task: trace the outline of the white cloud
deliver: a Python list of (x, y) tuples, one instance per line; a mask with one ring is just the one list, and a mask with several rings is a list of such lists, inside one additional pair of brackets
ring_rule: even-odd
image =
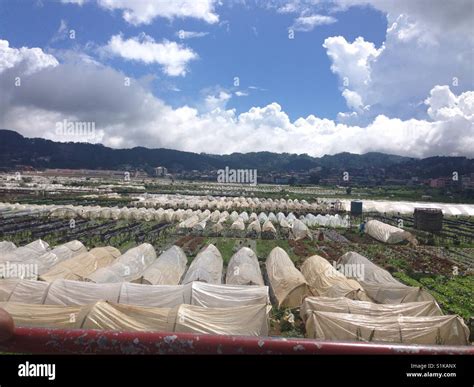
[(63, 19), (60, 20), (60, 25), (58, 29), (54, 35), (51, 40), (51, 42), (54, 42), (66, 39), (67, 35), (67, 22)]
[[(121, 9), (124, 20), (133, 25), (149, 24), (157, 17), (162, 17), (171, 20), (178, 18), (193, 18), (201, 20), (211, 24), (219, 22), (219, 18), (214, 9), (216, 4), (218, 4), (218, 0), (174, 0), (170, 1), (160, 0), (96, 0), (99, 6), (112, 11)], [(62, 0), (63, 3), (74, 3), (82, 6), (87, 0)]]
[(296, 31), (300, 31), (307, 32), (312, 31), (316, 26), (332, 24), (338, 20), (334, 18), (335, 17), (316, 14), (314, 15), (304, 15), (300, 16), (295, 19), (292, 27), (291, 28)]
[(472, 121), (474, 113), (474, 92), (471, 91), (463, 93), (458, 97), (450, 90), (449, 86), (444, 85), (442, 86), (436, 85), (430, 92), (430, 96), (425, 100), (425, 104), (429, 106), (427, 113), (434, 120), (451, 120), (457, 116), (466, 118)]
[(371, 75), (371, 65), (384, 50), (383, 46), (377, 49), (373, 43), (367, 42), (361, 37), (356, 38), (353, 43), (347, 42), (345, 38), (340, 36), (326, 38), (323, 44), (332, 62), (331, 69), (334, 73), (338, 74), (346, 87), (355, 88), (359, 90), (365, 87), (369, 84)]
[(191, 49), (183, 46), (175, 42), (165, 40), (161, 43), (155, 42), (153, 38), (145, 34), (141, 34), (140, 36), (128, 39), (123, 39), (122, 35), (115, 35), (111, 37), (105, 49), (109, 53), (119, 56), (125, 59), (143, 62), (147, 64), (152, 64), (156, 63), (161, 65), (165, 73), (170, 76), (184, 76), (187, 71), (187, 65), (189, 61), (197, 59), (198, 55)]
[[(472, 2), (461, 0), (454, 6), (450, 3), (437, 0), (427, 1), (400, 0), (395, 2), (389, 2), (381, 0), (338, 0), (334, 2), (343, 8), (369, 5), (386, 14), (387, 20), (387, 28), (385, 42), (377, 48), (370, 42), (361, 37), (350, 43), (342, 36), (326, 38), (324, 45), (332, 62), (331, 70), (338, 75), (342, 85), (341, 91), (347, 88), (359, 95), (364, 103), (370, 107), (357, 116), (360, 124), (366, 124), (380, 114), (407, 119), (411, 117), (428, 117), (423, 102), (426, 96), (435, 85), (448, 84), (456, 88), (457, 94), (474, 89), (474, 81), (472, 77), (474, 37), (472, 33)], [(354, 121), (355, 116), (348, 112), (338, 116), (344, 120), (349, 117)], [(346, 76), (349, 84), (343, 84)]]
[(0, 73), (10, 68), (17, 67), (20, 72), (24, 72), (27, 74), (33, 73), (47, 67), (58, 65), (58, 62), (54, 56), (45, 53), (39, 48), (31, 48), (23, 47), (19, 49), (10, 47), (8, 41), (4, 40), (0, 40)]
[(343, 96), (346, 100), (347, 106), (353, 110), (359, 112), (364, 108), (363, 102), (361, 96), (357, 93), (348, 89), (344, 89), (343, 93), (342, 94)]
[(237, 91), (236, 90), (235, 95), (239, 97), (248, 96), (249, 94), (249, 93), (241, 91)]
[[(208, 110), (201, 111), (185, 105), (175, 109), (153, 95), (146, 84), (134, 79), (129, 87), (123, 85), (124, 74), (106, 66), (78, 60), (59, 63), (37, 48), (38, 53), (27, 61), (10, 59), (0, 74), (1, 103), (0, 108), (0, 127), (16, 130), (29, 137), (42, 137), (63, 141), (78, 139), (64, 137), (55, 132), (55, 124), (63, 120), (95, 122), (97, 134), (95, 140), (114, 147), (131, 147), (135, 146), (162, 147), (197, 152), (220, 153), (260, 151), (303, 153), (318, 156), (346, 151), (357, 153), (376, 151), (418, 157), (437, 155), (457, 155), (474, 156), (474, 92), (466, 92), (456, 95), (446, 86), (436, 86), (424, 97), (431, 119), (411, 119), (405, 120), (379, 115), (366, 125), (347, 125), (310, 115), (292, 121), (279, 104), (274, 102), (262, 107), (253, 107), (240, 115), (233, 109), (226, 109), (225, 104), (230, 98), (230, 93), (222, 90), (207, 95)], [(15, 87), (11, 80), (18, 73), (24, 80), (21, 87)], [(0, 63), (4, 63), (7, 55), (12, 56), (10, 51), (4, 49), (0, 54)], [(44, 57), (57, 64), (44, 66)], [(18, 55), (19, 50), (8, 48)], [(358, 100), (353, 96), (355, 106)]]
[(221, 110), (225, 109), (227, 103), (231, 98), (233, 96), (225, 91), (221, 91), (214, 95), (209, 95), (205, 98), (205, 102), (207, 109), (211, 111), (217, 109)]
[(184, 39), (199, 38), (207, 36), (210, 33), (206, 32), (200, 32), (190, 31), (180, 30), (176, 32), (176, 36), (180, 39)]

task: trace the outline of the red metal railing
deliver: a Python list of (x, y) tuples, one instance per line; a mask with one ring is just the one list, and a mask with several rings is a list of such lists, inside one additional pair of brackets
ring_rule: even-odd
[(0, 344), (0, 352), (55, 354), (409, 354), (430, 355), (459, 354), (474, 355), (474, 346), (435, 346), (369, 343), (353, 342), (333, 342), (305, 339), (274, 337), (257, 337), (210, 335), (186, 333), (138, 332), (126, 332), (87, 330), (70, 330), (27, 328), (16, 328), (14, 336), (6, 342)]

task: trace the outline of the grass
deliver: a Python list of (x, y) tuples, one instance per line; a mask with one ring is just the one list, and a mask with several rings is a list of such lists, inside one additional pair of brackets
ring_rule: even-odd
[(239, 239), (229, 238), (219, 238), (215, 237), (217, 238), (207, 238), (205, 242), (206, 245), (211, 243), (215, 245), (221, 253), (224, 263), (224, 265), (227, 265), (230, 259), (234, 253), (234, 247)]
[(257, 251), (257, 255), (260, 260), (266, 260), (266, 259), (273, 248), (280, 247), (286, 251), (289, 255), (293, 262), (299, 261), (299, 257), (295, 255), (289, 245), (288, 240), (265, 240), (259, 239), (256, 241)]

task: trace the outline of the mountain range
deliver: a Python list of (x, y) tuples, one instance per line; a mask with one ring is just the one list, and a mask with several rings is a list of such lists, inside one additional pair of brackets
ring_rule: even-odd
[(422, 178), (449, 176), (455, 171), (460, 175), (474, 172), (474, 160), (463, 157), (455, 157), (439, 156), (420, 159), (374, 152), (359, 155), (345, 152), (333, 155), (325, 155), (319, 158), (303, 154), (276, 153), (266, 152), (234, 153), (226, 155), (201, 154), (163, 148), (153, 149), (138, 147), (127, 149), (113, 149), (100, 144), (59, 142), (38, 138), (27, 138), (14, 131), (0, 129), (0, 166), (4, 171), (27, 166), (37, 169), (51, 168), (86, 169), (106, 169), (127, 170), (140, 169), (149, 170), (157, 166), (167, 167), (171, 172), (196, 171), (209, 171), (227, 167), (238, 169), (256, 169), (260, 172), (286, 173), (291, 172), (316, 171), (324, 176), (337, 171), (346, 171), (362, 175), (378, 174), (382, 171), (384, 176), (395, 178), (408, 178), (415, 176)]

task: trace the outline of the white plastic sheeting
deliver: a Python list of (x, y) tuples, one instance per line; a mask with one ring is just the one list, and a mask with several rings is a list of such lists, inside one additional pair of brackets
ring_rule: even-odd
[(24, 327), (58, 328), (69, 329), (89, 329), (127, 331), (149, 331), (184, 332), (206, 334), (260, 336), (268, 335), (268, 313), (266, 305), (253, 305), (230, 308), (204, 308), (193, 305), (181, 305), (174, 308), (157, 308), (128, 305), (100, 301), (90, 305), (78, 306), (34, 305), (11, 303), (1, 303), (0, 306), (9, 312), (17, 326)]
[(137, 305), (162, 308), (167, 307), (171, 308), (183, 304), (190, 304), (191, 302), (192, 284), (182, 285), (146, 285), (130, 283), (122, 283), (119, 296), (117, 302), (125, 304)]
[[(48, 212), (55, 212), (56, 216), (62, 215), (69, 218), (75, 214), (86, 218), (99, 218), (103, 216), (122, 219), (138, 218), (147, 219), (149, 213), (153, 214), (155, 220), (167, 222), (184, 220), (174, 210), (184, 208), (224, 210), (234, 208), (247, 208), (256, 211), (264, 210), (273, 211), (291, 211), (295, 210), (308, 212), (326, 210), (334, 199), (319, 198), (317, 203), (309, 203), (303, 200), (301, 202), (282, 199), (276, 200), (261, 198), (209, 197), (189, 196), (172, 194), (174, 195), (150, 195), (140, 203), (154, 207), (170, 207), (166, 212), (161, 208), (161, 213), (153, 212), (154, 208), (147, 208), (145, 212), (134, 212), (128, 208), (112, 208), (108, 211), (101, 212), (103, 208), (95, 206), (68, 206), (46, 205), (23, 205), (7, 203), (0, 203), (0, 209), (13, 214)], [(363, 211), (385, 213), (413, 214), (415, 208), (440, 208), (445, 215), (456, 216), (474, 216), (474, 204), (459, 204), (422, 202), (384, 201), (363, 200)], [(343, 209), (349, 212), (351, 200), (342, 199), (340, 201)], [(339, 224), (333, 227), (346, 227)], [(323, 226), (327, 224), (318, 224)]]
[(187, 264), (187, 258), (183, 250), (177, 246), (172, 246), (160, 255), (155, 262), (152, 263), (143, 273), (143, 283), (154, 285), (178, 285), (186, 270)]
[(0, 262), (19, 263), (24, 263), (28, 260), (36, 258), (50, 250), (48, 243), (40, 239), (37, 240), (26, 245), (15, 249), (4, 254), (0, 254)]
[(185, 229), (190, 229), (194, 227), (195, 225), (199, 223), (199, 218), (197, 215), (193, 215), (193, 216), (179, 223), (178, 228)]
[(212, 308), (228, 308), (248, 305), (269, 304), (268, 287), (264, 286), (232, 285), (220, 285), (210, 284), (203, 282), (193, 282), (191, 289), (191, 304)]
[[(47, 252), (39, 256), (36, 256), (26, 260), (24, 263), (37, 265), (37, 274), (40, 275), (45, 273), (51, 268), (57, 264), (71, 258), (83, 253), (87, 253), (87, 248), (79, 241), (75, 240), (63, 244), (58, 246)], [(36, 279), (36, 276), (31, 278)]]
[(56, 279), (45, 292), (43, 304), (62, 305), (84, 305), (94, 303), (100, 300), (119, 302), (121, 290), (121, 283), (101, 284), (87, 282), (58, 279)]
[(231, 258), (228, 264), (226, 276), (226, 284), (245, 285), (256, 285), (263, 286), (264, 283), (257, 257), (254, 251), (247, 247), (241, 247)]
[[(403, 214), (413, 214), (415, 208), (434, 208), (441, 209), (444, 215), (457, 216), (474, 216), (474, 205), (470, 204), (435, 203), (431, 202), (386, 201), (363, 200), (363, 212), (371, 212)], [(350, 200), (341, 200), (342, 203), (346, 211), (350, 211)]]
[(264, 336), (268, 335), (268, 307), (264, 304), (260, 305), (238, 306), (230, 308), (204, 308), (193, 305), (182, 305), (176, 310), (176, 314), (174, 332), (183, 332), (207, 334), (230, 335)]
[(211, 227), (212, 232), (216, 233), (218, 234), (222, 232), (224, 228), (222, 222), (219, 222), (215, 224)]
[(308, 228), (303, 222), (299, 220), (295, 220), (292, 227), (291, 228), (291, 237), (296, 240), (307, 239), (305, 238), (312, 240), (313, 238), (311, 231)]
[(45, 294), (50, 284), (44, 282), (33, 280), (9, 279), (4, 280), (0, 280), (0, 302), (14, 302), (21, 303), (42, 304), (44, 301)]
[(156, 258), (156, 253), (152, 245), (144, 243), (136, 247), (130, 249), (122, 255), (117, 258), (111, 265), (97, 270), (86, 277), (86, 280), (98, 283), (125, 282), (130, 282), (139, 280), (146, 268), (154, 262)]
[(248, 225), (247, 230), (249, 232), (254, 232), (258, 234), (261, 233), (261, 226), (259, 221), (258, 220), (254, 220)]
[(232, 230), (241, 231), (245, 230), (245, 225), (243, 219), (239, 217), (233, 222), (230, 228)]
[(320, 226), (338, 228), (345, 228), (349, 227), (349, 218), (347, 215), (342, 218), (339, 214), (333, 215), (323, 215), (319, 214), (316, 216), (310, 213), (305, 216), (303, 221), (308, 227)]
[(271, 287), (277, 301), (277, 307), (287, 307), (292, 308), (300, 306), (304, 298), (309, 292), (307, 283), (303, 275), (298, 271), (285, 251), (279, 247), (275, 247), (270, 253), (266, 261), (266, 267), (267, 273)]
[(65, 306), (51, 305), (31, 304), (12, 302), (0, 302), (0, 307), (6, 310), (12, 317), (16, 326), (21, 327), (49, 328), (64, 329), (73, 329), (78, 328), (79, 314), (81, 310), (81, 306)]
[(1, 241), (0, 244), (0, 256), (7, 253), (11, 252), (17, 248), (15, 244), (13, 242), (7, 241)]
[(409, 233), (397, 227), (375, 220), (369, 220), (365, 226), (365, 232), (372, 237), (382, 242), (392, 244), (401, 242), (407, 239), (410, 235)]
[(273, 235), (276, 235), (277, 232), (274, 226), (270, 220), (266, 220), (263, 225), (262, 228), (262, 232), (265, 233), (269, 233)]
[(93, 248), (88, 252), (77, 255), (69, 259), (62, 261), (43, 274), (38, 277), (41, 281), (51, 282), (57, 279), (84, 280), (89, 275), (99, 269), (110, 265), (120, 254), (119, 250), (111, 246)]
[(306, 323), (306, 333), (309, 338), (328, 340), (350, 340), (370, 342), (381, 342), (415, 344), (434, 345), (438, 344), (449, 345), (469, 345), (469, 330), (461, 318), (453, 315), (443, 316), (370, 316), (354, 314), (312, 311), (309, 316)]
[(301, 272), (308, 283), (311, 294), (315, 296), (336, 297), (345, 297), (356, 300), (369, 300), (361, 285), (355, 279), (348, 279), (325, 259), (317, 255), (315, 255), (306, 259), (301, 267)]
[(186, 284), (193, 281), (200, 281), (215, 284), (219, 284), (222, 282), (223, 262), (222, 257), (218, 249), (212, 244), (210, 244), (195, 257), (190, 266), (182, 283)]
[(118, 283), (99, 284), (95, 283), (59, 279), (50, 284), (41, 281), (25, 280), (0, 280), (0, 302), (18, 302), (32, 304), (70, 305), (84, 305), (94, 303), (101, 300), (125, 304), (154, 307), (173, 307), (183, 304), (190, 304), (207, 307), (227, 308), (241, 306), (263, 304), (269, 304), (268, 287), (264, 286), (230, 285), (219, 285), (200, 282), (195, 282), (184, 285), (148, 285), (124, 282)]
[(371, 299), (379, 303), (394, 304), (398, 303), (422, 301), (434, 301), (434, 298), (428, 292), (421, 288), (406, 286), (398, 281), (387, 271), (376, 265), (365, 257), (355, 252), (348, 252), (339, 258), (339, 263), (346, 265), (362, 265), (364, 275), (364, 279), (359, 279), (359, 283), (361, 284), (365, 291)]
[(306, 297), (300, 310), (301, 317), (305, 322), (312, 311), (358, 314), (368, 316), (441, 316), (443, 314), (437, 303), (433, 301), (414, 302), (399, 304), (378, 304), (366, 301), (357, 301), (342, 297), (335, 298), (331, 297)]

